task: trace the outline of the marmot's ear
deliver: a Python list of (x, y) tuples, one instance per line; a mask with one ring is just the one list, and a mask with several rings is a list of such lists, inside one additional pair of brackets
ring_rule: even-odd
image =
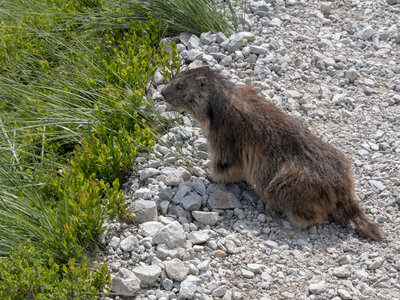
[(206, 77), (202, 76), (201, 76), (197, 78), (196, 77), (196, 81), (199, 86), (202, 87), (206, 84)]

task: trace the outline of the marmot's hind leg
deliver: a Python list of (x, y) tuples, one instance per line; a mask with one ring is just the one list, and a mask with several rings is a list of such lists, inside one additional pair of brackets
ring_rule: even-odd
[(292, 163), (284, 166), (273, 179), (268, 186), (266, 190), (266, 196), (271, 205), (281, 210), (293, 224), (300, 228), (306, 228), (312, 225), (326, 223), (328, 220), (329, 214), (333, 208), (333, 204), (328, 193), (324, 191), (322, 187), (312, 181), (307, 170), (302, 167), (298, 167)]

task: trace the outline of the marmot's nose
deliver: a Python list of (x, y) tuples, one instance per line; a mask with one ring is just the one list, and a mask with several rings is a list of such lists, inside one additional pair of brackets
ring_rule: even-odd
[(161, 91), (161, 95), (165, 98), (166, 91), (166, 87), (164, 87)]

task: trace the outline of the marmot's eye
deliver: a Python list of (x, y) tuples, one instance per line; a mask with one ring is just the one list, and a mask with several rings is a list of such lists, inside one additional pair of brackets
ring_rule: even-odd
[(176, 84), (176, 88), (179, 90), (182, 90), (183, 89), (183, 85), (182, 84), (178, 84), (177, 86)]

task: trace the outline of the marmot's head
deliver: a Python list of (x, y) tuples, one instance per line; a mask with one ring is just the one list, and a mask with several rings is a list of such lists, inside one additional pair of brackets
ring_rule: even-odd
[(184, 110), (189, 113), (200, 122), (209, 121), (210, 119), (210, 112), (214, 103), (220, 100), (215, 97), (221, 89), (219, 85), (223, 84), (227, 80), (220, 75), (219, 72), (214, 71), (207, 67), (201, 67), (182, 72), (162, 89), (161, 93), (166, 101), (176, 107)]

